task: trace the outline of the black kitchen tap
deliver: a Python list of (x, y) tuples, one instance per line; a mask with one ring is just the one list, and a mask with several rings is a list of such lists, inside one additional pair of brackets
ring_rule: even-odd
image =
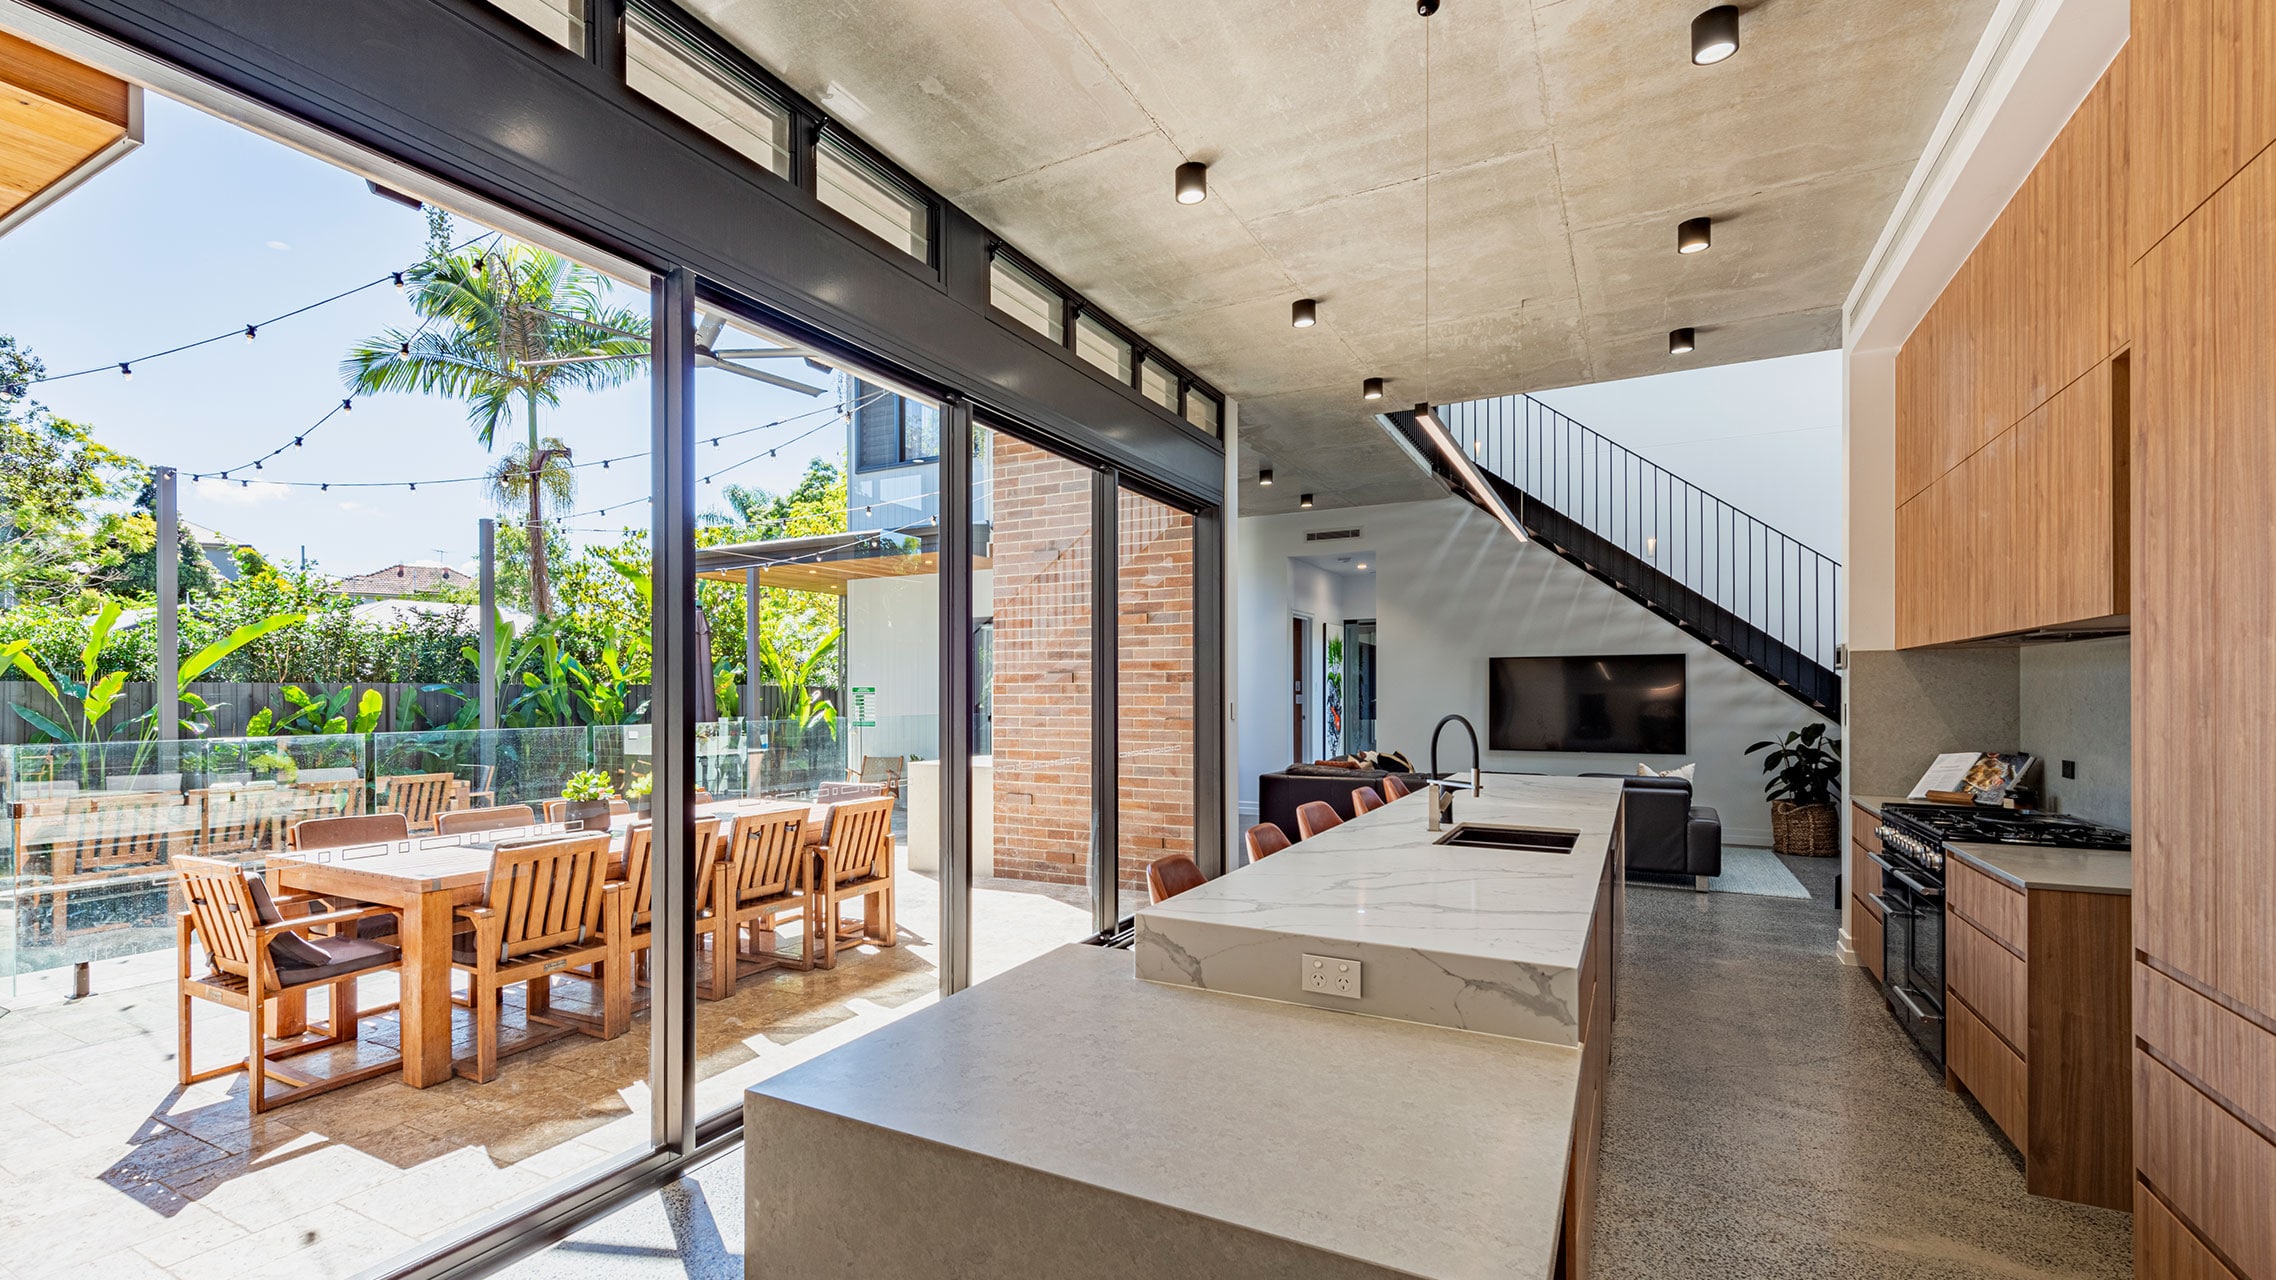
[(1479, 747), (1479, 741), (1473, 724), (1460, 714), (1450, 714), (1443, 717), (1435, 727), (1430, 742), (1430, 776), (1435, 781), (1439, 776), (1438, 746), (1440, 734), (1449, 722), (1459, 722), (1468, 735), (1473, 754), (1473, 794), (1482, 794), (1482, 753)]

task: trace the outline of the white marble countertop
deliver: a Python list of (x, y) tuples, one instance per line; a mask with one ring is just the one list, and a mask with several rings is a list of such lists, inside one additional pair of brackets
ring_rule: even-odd
[(2132, 858), (2129, 852), (2009, 844), (1951, 843), (1945, 846), (1948, 853), (2019, 890), (2037, 889), (2130, 895), (2132, 886)]
[[(1552, 1270), (1581, 1067), (1578, 1050), (1136, 982), (1126, 953), (1071, 944), (750, 1088), (746, 1123), (763, 1130), (771, 1108), (798, 1107), (1029, 1168), (1424, 1278), (1546, 1277)], [(986, 1188), (938, 1188), (941, 1215), (995, 1213)], [(886, 1168), (877, 1186), (885, 1194), (904, 1194)]]
[[(1435, 844), (1445, 833), (1426, 830), (1426, 795), (1421, 791), (1136, 914), (1137, 973), (1149, 980), (1565, 1044), (1578, 1040), (1578, 978), (1622, 800), (1621, 779), (1488, 776), (1484, 795), (1456, 794), (1453, 820), (1565, 830), (1577, 833), (1572, 853), (1541, 853)], [(1361, 960), (1364, 992), (1358, 1001), (1305, 992), (1298, 981), (1304, 953)]]

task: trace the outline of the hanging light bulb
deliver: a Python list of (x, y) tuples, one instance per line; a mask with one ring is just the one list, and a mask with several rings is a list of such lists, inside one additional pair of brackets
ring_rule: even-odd
[(130, 363), (122, 362), (118, 366), (123, 380), (131, 380), (133, 374)]
[(351, 413), (353, 408), (352, 398), (343, 398), (340, 404), (340, 410), (344, 413)]
[(329, 488), (329, 482), (320, 483), (320, 492), (328, 492)]
[(407, 357), (411, 354), (409, 341), (405, 340), (399, 344), (399, 357)]
[(253, 343), (257, 336), (257, 326), (249, 324), (244, 328), (244, 336), (245, 340), (248, 344)]
[(403, 291), (406, 286), (405, 276), (403, 272), (397, 271), (392, 273), (392, 282), (395, 289), (399, 292)]
[(302, 447), (304, 442), (303, 437), (296, 436), (293, 442), (294, 448)]

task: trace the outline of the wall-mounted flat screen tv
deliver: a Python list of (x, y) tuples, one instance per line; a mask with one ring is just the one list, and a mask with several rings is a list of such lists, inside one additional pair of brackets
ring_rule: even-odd
[(1491, 658), (1488, 746), (1500, 751), (1581, 752), (1657, 755), (1686, 752), (1686, 671), (1684, 654)]

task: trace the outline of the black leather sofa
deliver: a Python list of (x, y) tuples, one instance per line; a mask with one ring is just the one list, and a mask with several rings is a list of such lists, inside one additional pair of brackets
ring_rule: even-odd
[[(1365, 769), (1349, 769), (1312, 765), (1295, 765), (1283, 771), (1259, 776), (1259, 821), (1276, 823), (1291, 840), (1300, 838), (1295, 819), (1296, 808), (1309, 801), (1328, 802), (1345, 820), (1354, 816), (1352, 792), (1360, 786), (1373, 786), (1381, 795), (1383, 779), (1391, 775), (1384, 771)], [(1423, 773), (1397, 775), (1412, 789), (1419, 789), (1426, 782)]]
[(1693, 877), (1696, 888), (1704, 890), (1706, 878), (1721, 874), (1721, 831), (1719, 815), (1713, 808), (1692, 805), (1692, 783), (1682, 778), (1636, 776), (1593, 772), (1581, 776), (1619, 778), (1624, 783), (1626, 818), (1626, 863), (1628, 871)]

